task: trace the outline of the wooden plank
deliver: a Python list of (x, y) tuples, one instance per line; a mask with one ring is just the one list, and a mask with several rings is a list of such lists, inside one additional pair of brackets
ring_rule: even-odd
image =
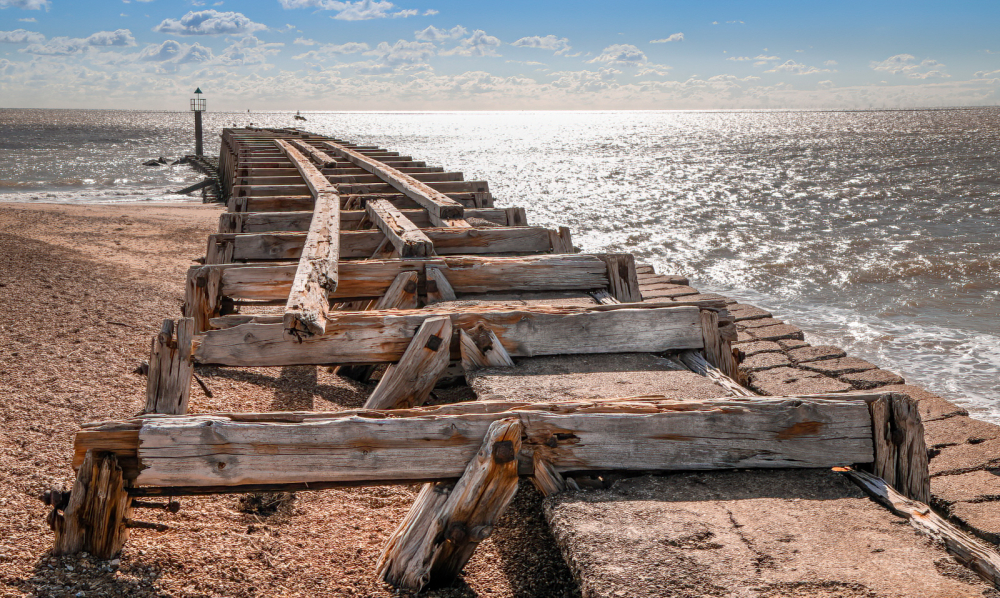
[(328, 295), (336, 290), (338, 282), (338, 266), (340, 250), (340, 225), (339, 221), (340, 199), (334, 188), (316, 167), (312, 164), (288, 142), (279, 139), (275, 142), (298, 169), (315, 200), (314, 212), (308, 232), (303, 239), (303, 246), (299, 253), (299, 262), (286, 305), (284, 316), (284, 328), (294, 335), (320, 335), (325, 328), (329, 307)]
[(870, 405), (872, 416), (875, 446), (874, 474), (885, 480), (905, 496), (921, 502), (929, 502), (931, 496), (927, 450), (924, 438), (924, 433), (916, 402), (904, 395), (894, 393), (875, 400)]
[(751, 397), (760, 395), (741, 385), (735, 380), (724, 373), (709, 362), (698, 351), (681, 351), (678, 357), (682, 363), (692, 371), (711, 379), (725, 389), (730, 395), (734, 396)]
[[(271, 414), (272, 421), (262, 418), (268, 414), (221, 416), (155, 416), (140, 420), (137, 485), (191, 487), (338, 481), (436, 480), (459, 477), (476, 452), (492, 421), (517, 416), (523, 424), (528, 451), (521, 450), (526, 472), (530, 474), (534, 452), (540, 451), (556, 471), (725, 469), (761, 467), (808, 468), (873, 462), (871, 419), (865, 401), (848, 398), (811, 400), (795, 398), (719, 399), (692, 402), (658, 399), (521, 404), (513, 411), (493, 411), (512, 408), (510, 403), (492, 405), (479, 402), (463, 406), (461, 415), (429, 415), (459, 411), (455, 405), (398, 412), (352, 412), (315, 417), (309, 414)], [(86, 428), (92, 445), (98, 432)]]
[[(516, 417), (492, 422), (476, 456), (470, 461), (461, 477), (444, 500), (418, 499), (406, 517), (388, 541), (376, 565), (379, 576), (392, 585), (416, 592), (429, 585), (439, 586), (451, 583), (471, 557), (479, 543), (491, 535), (496, 522), (509, 505), (518, 487), (517, 453), (521, 450), (521, 435), (524, 427)], [(443, 494), (432, 484), (427, 484), (422, 492)]]
[[(224, 213), (220, 215), (219, 233), (307, 232), (312, 216), (312, 211), (302, 211), (245, 213)], [(509, 226), (506, 209), (467, 209), (465, 213), (468, 218), (476, 218), (504, 226)], [(361, 210), (341, 211), (341, 230), (356, 230), (360, 221), (368, 214)], [(424, 228), (432, 226), (425, 210), (399, 209), (394, 207), (408, 220), (417, 227)]]
[(406, 258), (413, 257), (425, 257), (434, 255), (434, 244), (424, 233), (389, 202), (385, 200), (378, 199), (365, 203), (365, 211), (371, 220), (395, 248), (400, 257)]
[[(507, 227), (457, 228), (430, 228), (421, 230), (439, 255), (475, 255), (505, 253), (522, 254), (548, 252), (552, 251), (549, 230), (541, 227)], [(298, 260), (307, 235), (300, 233), (260, 233), (256, 234), (238, 234), (232, 237), (232, 261)], [(381, 230), (339, 231), (341, 259), (368, 258), (386, 237)], [(218, 240), (226, 238), (219, 235), (210, 235)]]
[(450, 318), (446, 316), (438, 316), (424, 320), (413, 337), (398, 364), (391, 365), (385, 373), (365, 404), (364, 409), (389, 409), (406, 408), (422, 405), (426, 400), (449, 363), (452, 326)]
[(345, 146), (329, 142), (321, 142), (320, 146), (375, 175), (419, 204), (427, 210), (433, 223), (437, 226), (447, 226), (447, 221), (464, 218), (464, 207), (446, 196), (438, 189), (392, 167), (382, 164)]
[(147, 380), (145, 413), (184, 414), (187, 410), (193, 373), (193, 367), (191, 351), (195, 325), (194, 318), (183, 318), (175, 322), (169, 319), (163, 321), (160, 334), (153, 338)]
[[(312, 211), (313, 201), (312, 196), (305, 194), (296, 194), (267, 197), (232, 197), (233, 207), (232, 211), (241, 212), (271, 212), (294, 211)], [(378, 193), (349, 194), (341, 192), (342, 210), (346, 210), (347, 202), (360, 198), (384, 198), (391, 202), (399, 209), (409, 209), (420, 208), (417, 204), (402, 194), (396, 193)], [(445, 194), (449, 197), (469, 208), (475, 208), (475, 193), (457, 192)]]
[[(361, 298), (377, 298), (382, 296), (399, 273), (414, 270), (423, 274), (427, 266), (446, 268), (448, 279), (456, 293), (469, 294), (506, 291), (517, 292), (569, 290), (586, 290), (602, 288), (607, 284), (605, 263), (592, 255), (577, 254), (573, 255), (547, 255), (508, 257), (451, 256), (439, 258), (396, 260), (365, 260), (341, 262), (339, 266), (339, 280), (337, 290), (329, 295), (331, 299)], [(234, 264), (211, 266), (223, 270), (220, 295), (236, 298), (265, 300), (286, 298), (296, 269), (289, 265), (266, 266)]]
[(196, 363), (238, 366), (270, 366), (322, 364), (367, 364), (398, 361), (418, 328), (426, 318), (438, 315), (450, 315), (454, 327), (471, 328), (481, 322), (492, 330), (512, 357), (525, 357), (547, 355), (634, 352), (652, 352), (702, 348), (699, 309), (690, 307), (647, 309), (623, 309), (612, 311), (586, 311), (579, 308), (528, 307), (497, 310), (481, 308), (475, 311), (451, 311), (437, 315), (430, 309), (412, 312), (344, 312), (328, 322), (325, 334), (300, 340), (286, 339), (282, 325), (251, 323), (205, 333), (195, 353)]
[(896, 514), (906, 519), (919, 532), (943, 544), (946, 548), (959, 562), (973, 570), (982, 579), (1000, 589), (1000, 556), (995, 549), (980, 542), (961, 531), (936, 513), (924, 502), (908, 498), (897, 491), (883, 479), (863, 471), (849, 470), (845, 474), (866, 491)]

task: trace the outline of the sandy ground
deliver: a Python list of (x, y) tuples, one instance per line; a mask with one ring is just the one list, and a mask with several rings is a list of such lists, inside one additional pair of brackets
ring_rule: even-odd
[[(85, 557), (52, 558), (47, 555), (52, 536), (45, 522), (46, 510), (37, 497), (46, 488), (70, 485), (73, 436), (82, 421), (135, 415), (144, 405), (145, 378), (133, 371), (148, 358), (149, 342), (163, 318), (178, 318), (184, 278), (192, 259), (204, 255), (207, 234), (215, 230), (219, 208), (195, 204), (58, 205), (44, 204), (0, 204), (0, 480), (0, 596), (392, 596), (394, 592), (375, 578), (374, 565), (383, 542), (408, 509), (416, 489), (401, 487), (299, 493), (272, 512), (234, 496), (181, 499), (182, 509), (176, 516), (155, 510), (137, 510), (135, 518), (168, 524), (166, 533), (134, 532), (117, 563), (110, 564)], [(539, 495), (524, 484), (493, 536), (480, 546), (456, 587), (428, 592), (427, 596), (556, 597), (580, 595), (542, 517)], [(208, 398), (197, 388), (192, 390), (191, 411), (333, 410), (360, 406), (372, 387), (343, 381), (320, 367), (197, 369), (215, 396)]]

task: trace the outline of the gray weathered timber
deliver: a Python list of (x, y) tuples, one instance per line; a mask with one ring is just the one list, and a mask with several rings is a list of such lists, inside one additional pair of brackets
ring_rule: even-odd
[(452, 323), (448, 316), (439, 316), (424, 320), (401, 357), (399, 363), (389, 366), (365, 404), (364, 409), (388, 409), (407, 408), (421, 405), (425, 402), (449, 363)]
[(655, 352), (703, 347), (697, 307), (686, 307), (600, 311), (590, 308), (561, 308), (527, 307), (516, 310), (504, 307), (499, 309), (481, 308), (469, 311), (449, 311), (444, 314), (425, 309), (418, 312), (344, 312), (328, 322), (325, 334), (299, 340), (285, 338), (283, 325), (250, 323), (221, 330), (210, 330), (203, 335), (195, 353), (197, 363), (239, 366), (267, 366), (323, 364), (367, 364), (398, 361), (418, 328), (426, 318), (448, 314), (457, 328), (470, 328), (481, 323), (493, 330), (509, 354), (515, 357), (567, 354), (636, 352)]
[(642, 302), (642, 297), (636, 272), (634, 257), (630, 254), (598, 254), (598, 256), (605, 261), (608, 267), (609, 291), (610, 295), (623, 303)]
[[(251, 212), (247, 213), (227, 212), (220, 215), (219, 233), (307, 232), (312, 216), (312, 211), (290, 211), (288, 212)], [(499, 209), (486, 208), (482, 209), (466, 209), (466, 217), (476, 218), (504, 226), (526, 226), (524, 222), (509, 223), (507, 210)], [(341, 230), (355, 230), (366, 213), (361, 210), (341, 211)], [(432, 226), (425, 210), (407, 209), (398, 209), (401, 214), (418, 227), (424, 228)]]
[(432, 256), (435, 252), (433, 243), (426, 234), (422, 231), (389, 202), (385, 200), (377, 199), (365, 203), (365, 211), (370, 219), (395, 248), (397, 253), (403, 258)]
[(288, 142), (279, 139), (274, 141), (299, 171), (315, 200), (313, 217), (299, 253), (299, 262), (287, 300), (284, 317), (284, 328), (296, 335), (317, 335), (324, 331), (329, 308), (328, 294), (336, 290), (338, 282), (338, 266), (340, 251), (340, 224), (339, 220), (340, 200), (333, 185), (328, 182), (319, 170)]
[(464, 219), (464, 209), (462, 205), (446, 196), (436, 189), (392, 167), (380, 163), (342, 145), (329, 142), (321, 142), (319, 146), (375, 175), (425, 208), (428, 212), (433, 223), (437, 226), (448, 226), (448, 220)]
[(873, 462), (871, 422), (866, 402), (854, 400), (801, 400), (793, 398), (769, 398), (751, 400), (721, 399), (693, 402), (658, 400), (591, 401), (578, 404), (533, 404), (495, 413), (511, 404), (467, 406), (463, 415), (409, 415), (426, 411), (412, 410), (386, 418), (390, 412), (354, 412), (340, 416), (326, 413), (326, 418), (303, 417), (300, 423), (241, 421), (221, 416), (159, 416), (143, 418), (138, 435), (138, 485), (173, 486), (237, 486), (242, 484), (382, 480), (438, 480), (458, 477), (475, 454), (492, 421), (517, 416), (525, 427), (528, 473), (536, 450), (558, 471), (723, 469), (757, 467), (822, 467)]
[(131, 512), (131, 498), (127, 495), (122, 471), (114, 454), (108, 453), (96, 454), (89, 450), (85, 455), (73, 487), (68, 504), (62, 514), (52, 513), (51, 526), (56, 535), (52, 554), (59, 555), (73, 554), (85, 551), (100, 559), (111, 559), (119, 553), (128, 536), (127, 520)]
[(874, 471), (877, 476), (887, 481), (902, 494), (914, 500), (926, 503), (930, 501), (930, 485), (927, 450), (925, 443), (923, 427), (916, 402), (903, 394), (888, 394), (875, 399), (870, 405), (872, 416), (875, 444), (875, 458)]
[[(549, 230), (542, 227), (486, 227), (482, 228), (422, 228), (423, 235), (433, 244), (435, 252), (440, 255), (514, 253), (520, 254), (551, 252), (552, 248)], [(231, 236), (211, 235), (218, 240), (233, 244), (231, 261), (295, 260), (300, 258), (306, 235), (297, 232), (289, 233), (276, 233), (237, 234)], [(368, 258), (386, 237), (382, 230), (340, 230), (340, 258)]]
[(446, 301), (453, 301), (457, 299), (455, 291), (444, 272), (440, 268), (434, 267), (428, 267), (425, 269), (426, 279), (426, 295), (428, 304)]
[[(600, 289), (607, 285), (606, 266), (599, 258), (583, 254), (570, 255), (548, 255), (509, 257), (467, 257), (451, 256), (439, 258), (396, 260), (369, 260), (341, 262), (339, 266), (339, 280), (337, 290), (329, 295), (331, 299), (381, 297), (398, 274), (407, 271), (417, 271), (423, 276), (427, 266), (442, 268), (456, 293), (469, 294), (507, 291), (515, 292)], [(256, 265), (219, 265), (208, 267), (222, 270), (220, 295), (236, 298), (266, 300), (287, 298), (296, 267), (285, 265), (262, 266)]]
[(689, 369), (694, 372), (712, 379), (730, 394), (734, 396), (751, 397), (760, 395), (743, 386), (733, 379), (723, 373), (717, 368), (706, 360), (704, 356), (697, 351), (682, 351), (678, 357), (683, 364)]
[(390, 584), (417, 592), (429, 585), (439, 586), (453, 582), (480, 542), (490, 536), (496, 521), (506, 509), (518, 488), (518, 470), (516, 456), (521, 448), (522, 424), (516, 417), (493, 422), (483, 440), (482, 446), (444, 501), (418, 501), (387, 543), (377, 563), (377, 572)]
[(145, 413), (184, 414), (187, 410), (193, 373), (193, 364), (191, 358), (192, 341), (194, 333), (195, 323), (193, 318), (183, 318), (175, 322), (169, 319), (163, 321), (160, 334), (153, 338), (147, 380)]
[(948, 551), (960, 562), (974, 571), (984, 580), (990, 582), (996, 588), (1000, 589), (1000, 554), (994, 549), (985, 545), (966, 534), (935, 513), (926, 503), (908, 498), (898, 492), (881, 478), (862, 471), (850, 470), (845, 473), (852, 480), (895, 513), (907, 519), (913, 527), (921, 533), (943, 543)]

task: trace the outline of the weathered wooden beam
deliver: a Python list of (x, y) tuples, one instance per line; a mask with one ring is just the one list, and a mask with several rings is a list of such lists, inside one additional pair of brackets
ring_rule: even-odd
[(368, 216), (375, 225), (386, 237), (395, 248), (397, 253), (403, 258), (432, 256), (435, 252), (434, 245), (424, 232), (406, 217), (389, 202), (385, 200), (378, 199), (365, 203), (365, 210)]
[(145, 413), (184, 414), (187, 410), (193, 373), (192, 352), (192, 341), (194, 334), (195, 323), (193, 318), (183, 318), (175, 322), (169, 319), (164, 320), (159, 334), (153, 338), (147, 376), (147, 381)]
[(634, 352), (656, 352), (682, 349), (703, 348), (698, 309), (690, 307), (604, 311), (568, 307), (562, 308), (526, 306), (513, 310), (506, 306), (500, 310), (483, 308), (473, 311), (450, 311), (437, 315), (430, 309), (417, 312), (344, 312), (328, 322), (325, 334), (300, 340), (286, 339), (282, 325), (250, 323), (219, 330), (208, 330), (201, 338), (195, 353), (197, 363), (237, 366), (270, 366), (323, 364), (368, 364), (398, 361), (418, 328), (428, 316), (449, 315), (457, 328), (470, 328), (481, 322), (492, 329), (511, 356), (525, 357), (547, 355)]
[(478, 453), (469, 463), (459, 480), (446, 496), (435, 483), (426, 485), (406, 517), (388, 541), (376, 565), (377, 572), (383, 579), (394, 586), (417, 592), (429, 585), (438, 586), (452, 582), (471, 557), (478, 543), (490, 536), (497, 520), (507, 508), (518, 488), (518, 471), (516, 457), (521, 448), (522, 422), (515, 417), (493, 422), (487, 432)]
[(597, 254), (608, 265), (609, 293), (619, 301), (623, 303), (641, 302), (643, 299), (639, 288), (639, 284), (636, 272), (634, 256), (630, 254)]
[(425, 269), (426, 279), (426, 291), (427, 303), (431, 304), (436, 302), (453, 301), (457, 299), (457, 296), (447, 277), (440, 268), (434, 267), (428, 267)]
[[(452, 256), (424, 259), (344, 261), (339, 264), (339, 278), (337, 290), (329, 295), (331, 299), (366, 298), (377, 298), (382, 296), (399, 273), (406, 271), (417, 271), (423, 276), (427, 266), (442, 268), (456, 293), (469, 294), (507, 291), (516, 292), (571, 290), (586, 290), (602, 288), (607, 284), (606, 267), (603, 261), (593, 256), (578, 254), (574, 255), (546, 255), (507, 257), (494, 257)], [(229, 264), (205, 267), (222, 271), (220, 295), (228, 297), (263, 300), (287, 298), (291, 282), (296, 270), (295, 266), (283, 265), (264, 266), (258, 265)], [(713, 304), (725, 305), (723, 300)]]
[[(313, 206), (313, 199), (309, 194), (303, 194), (259, 197), (231, 196), (228, 206), (230, 212), (272, 212), (295, 211), (311, 211)], [(416, 209), (420, 206), (402, 194), (396, 193), (383, 193), (375, 194), (371, 193), (349, 194), (341, 192), (342, 204), (342, 210), (347, 210), (346, 204), (350, 201), (361, 198), (382, 198), (392, 202), (398, 209)], [(478, 202), (482, 202), (482, 208), (491, 208), (493, 203), (491, 194), (486, 193), (456, 192), (445, 194), (449, 197), (469, 208), (476, 208)], [(481, 196), (487, 198), (481, 200), (476, 197)]]
[(906, 519), (917, 531), (942, 543), (946, 548), (959, 562), (973, 570), (982, 579), (992, 584), (996, 588), (1000, 589), (1000, 556), (994, 548), (989, 547), (969, 536), (935, 513), (925, 502), (908, 498), (896, 490), (883, 479), (862, 471), (850, 470), (845, 472), (853, 481), (896, 514)]
[(427, 210), (433, 223), (437, 226), (448, 226), (448, 221), (464, 219), (464, 209), (462, 205), (447, 197), (437, 189), (389, 166), (382, 164), (345, 146), (329, 142), (321, 142), (320, 146), (347, 160), (373, 174), (418, 203)]
[(296, 336), (321, 334), (325, 328), (329, 307), (328, 295), (336, 290), (338, 282), (338, 264), (340, 252), (339, 225), (340, 199), (334, 187), (311, 162), (288, 142), (280, 139), (274, 141), (300, 172), (315, 200), (313, 217), (299, 253), (299, 262), (286, 305), (284, 317), (285, 330)]
[(743, 386), (720, 370), (705, 359), (699, 351), (688, 350), (680, 353), (678, 357), (682, 363), (692, 371), (713, 380), (733, 396), (752, 397), (760, 395)]
[(210, 320), (221, 315), (221, 304), (223, 299), (222, 288), (222, 279), (223, 269), (203, 266), (194, 266), (188, 269), (185, 290), (185, 298), (182, 308), (183, 316), (194, 319), (194, 333), (200, 333), (210, 328)]
[[(276, 212), (253, 212), (247, 213), (227, 212), (220, 215), (219, 233), (307, 232), (312, 216), (312, 211), (302, 211)], [(466, 209), (467, 218), (476, 218), (503, 226), (523, 226), (523, 224), (515, 224), (508, 222), (507, 210), (499, 209), (486, 208), (482, 209)], [(341, 211), (341, 230), (356, 230), (361, 220), (367, 216), (366, 212), (361, 210)], [(432, 226), (425, 210), (399, 209), (394, 207), (408, 220), (417, 227), (426, 228)], [(388, 199), (383, 199), (391, 204)]]
[(406, 408), (422, 405), (428, 397), (449, 363), (452, 328), (451, 319), (445, 315), (427, 319), (420, 325), (398, 363), (391, 365), (384, 374), (365, 404), (365, 409), (389, 409)]
[(87, 451), (80, 467), (66, 507), (61, 515), (55, 507), (48, 521), (56, 535), (52, 553), (57, 556), (87, 552), (100, 559), (111, 559), (119, 553), (128, 536), (126, 522), (130, 517), (132, 500), (126, 492), (122, 469), (118, 465), (116, 456), (112, 453)]
[(907, 497), (925, 503), (930, 501), (930, 485), (927, 450), (925, 443), (923, 427), (916, 402), (903, 395), (892, 394), (880, 397), (871, 403), (871, 409), (875, 443), (875, 454), (874, 473)]
[(515, 364), (493, 331), (482, 325), (478, 325), (468, 331), (462, 329), (459, 334), (462, 366), (467, 373), (486, 367), (511, 367)]
[[(131, 452), (121, 451), (135, 460), (136, 485), (183, 487), (350, 481), (435, 480), (459, 477), (479, 447), (492, 421), (516, 416), (523, 423), (527, 451), (521, 450), (523, 474), (532, 473), (533, 452), (540, 452), (556, 471), (721, 469), (763, 467), (824, 467), (874, 462), (871, 420), (867, 403), (859, 396), (834, 397), (820, 399), (795, 398), (714, 399), (694, 402), (652, 398), (554, 403), (523, 403), (483, 402), (396, 411), (357, 411), (338, 414), (246, 414), (179, 416), (155, 416), (85, 428), (77, 435), (77, 448), (104, 450), (104, 434), (118, 429), (139, 427)], [(120, 446), (117, 436), (108, 444)]]

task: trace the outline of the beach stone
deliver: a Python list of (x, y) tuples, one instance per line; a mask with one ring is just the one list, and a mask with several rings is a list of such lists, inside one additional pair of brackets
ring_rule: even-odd
[(810, 345), (802, 339), (778, 339), (776, 342), (781, 346), (783, 350), (790, 351), (802, 347), (806, 347)]
[(839, 376), (844, 374), (867, 371), (878, 368), (877, 366), (859, 358), (851, 357), (838, 358), (811, 362), (801, 363), (798, 366), (799, 368), (822, 373), (831, 376)]
[(995, 469), (1000, 467), (1000, 439), (994, 439), (975, 444), (964, 444), (944, 447), (935, 456), (932, 451), (929, 466), (930, 476), (962, 474), (978, 470)]
[(977, 420), (967, 416), (957, 416), (941, 420), (924, 422), (925, 434), (925, 442), (929, 448), (943, 448), (947, 446), (966, 444), (977, 444), (986, 440), (992, 440), (1000, 437), (1000, 426), (987, 422)]
[(839, 376), (840, 379), (851, 384), (856, 388), (864, 390), (868, 390), (877, 388), (888, 385), (898, 384), (902, 384), (906, 381), (899, 375), (889, 371), (880, 369), (869, 370), (869, 371), (854, 373), (850, 373)]
[(620, 479), (611, 488), (558, 494), (543, 501), (544, 514), (584, 598), (753, 597), (921, 598), (966, 598), (987, 596), (991, 587), (973, 574), (964, 575), (947, 553), (870, 499), (844, 477), (828, 470), (805, 469), (699, 472)]
[(771, 313), (755, 306), (744, 304), (734, 304), (728, 308), (731, 314), (733, 314), (735, 321), (739, 322), (747, 320), (752, 320), (772, 317)]
[(827, 345), (822, 345), (818, 346), (805, 346), (792, 349), (788, 351), (789, 357), (795, 362), (800, 363), (828, 359), (846, 357), (846, 352), (838, 347)]
[(761, 353), (748, 357), (739, 364), (739, 370), (744, 373), (748, 373), (791, 365), (789, 359), (782, 353), (766, 352), (768, 353)]
[(926, 424), (930, 421), (948, 418), (960, 415), (970, 415), (967, 410), (921, 387), (911, 385), (901, 384), (899, 385), (891, 385), (879, 388), (879, 392), (895, 392), (904, 394), (918, 402), (918, 408), (922, 421)]
[(752, 329), (784, 324), (784, 322), (770, 317), (762, 318), (740, 321), (736, 326), (746, 329)]
[(961, 502), (951, 505), (950, 514), (952, 518), (969, 527), (976, 536), (994, 544), (1000, 543), (1000, 503), (993, 501), (972, 503), (968, 502)]
[(949, 505), (960, 502), (979, 502), (1000, 500), (1000, 474), (984, 470), (964, 474), (932, 477), (931, 482), (931, 492), (935, 500), (944, 505)]
[(804, 335), (800, 328), (787, 324), (780, 324), (749, 329), (744, 330), (753, 340), (769, 340), (776, 341), (782, 339), (793, 339), (804, 340)]
[(819, 373), (805, 371), (791, 367), (779, 367), (777, 368), (751, 373), (749, 377), (749, 385), (751, 389), (764, 395), (775, 396), (844, 392), (853, 389), (850, 385)]
[(781, 347), (776, 343), (772, 341), (753, 341), (735, 344), (735, 347), (743, 359), (762, 353), (782, 353)]

